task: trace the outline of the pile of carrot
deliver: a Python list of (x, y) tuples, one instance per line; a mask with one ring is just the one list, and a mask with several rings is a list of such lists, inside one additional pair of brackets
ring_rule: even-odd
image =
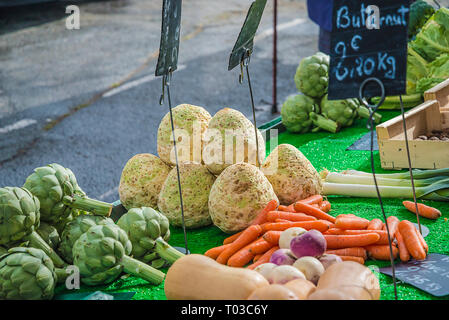
[(428, 252), (428, 247), (423, 237), (411, 222), (406, 220), (401, 221), (395, 216), (388, 217), (387, 221), (389, 232), (388, 235), (385, 224), (379, 219), (368, 220), (352, 214), (340, 214), (335, 217), (329, 214), (331, 203), (320, 195), (314, 195), (287, 206), (279, 205), (276, 200), (270, 201), (254, 220), (248, 228), (225, 239), (223, 245), (207, 250), (205, 255), (214, 259), (219, 263), (234, 267), (243, 267), (249, 264), (247, 268), (253, 269), (259, 265), (270, 261), (270, 257), (279, 247), (279, 238), (282, 231), (294, 227), (300, 227), (308, 230), (315, 229), (323, 233), (327, 243), (327, 249), (326, 253), (338, 255), (345, 261), (349, 260), (364, 264), (366, 259), (370, 258), (378, 260), (390, 260), (389, 235), (393, 244), (392, 251), (394, 259), (398, 257), (403, 261), (407, 261), (412, 257), (418, 260), (424, 260)]

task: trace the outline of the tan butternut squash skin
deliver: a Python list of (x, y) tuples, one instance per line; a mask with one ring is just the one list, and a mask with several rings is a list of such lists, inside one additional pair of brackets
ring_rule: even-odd
[(380, 296), (380, 286), (379, 281), (373, 272), (368, 268), (358, 263), (351, 261), (346, 261), (337, 263), (331, 265), (320, 278), (315, 292), (309, 296), (309, 300), (333, 300), (338, 299), (337, 296), (343, 297), (347, 297), (352, 300), (379, 300)]
[(169, 269), (166, 275), (164, 288), (167, 299), (172, 300), (246, 300), (254, 290), (261, 287), (269, 285), (268, 281), (256, 271), (242, 268), (235, 268), (222, 265), (210, 258), (199, 254), (191, 254), (178, 259)]

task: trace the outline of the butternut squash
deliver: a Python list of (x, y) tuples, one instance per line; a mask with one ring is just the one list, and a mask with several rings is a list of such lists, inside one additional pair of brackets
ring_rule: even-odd
[(242, 268), (236, 268), (223, 265), (206, 256), (198, 254), (191, 254), (178, 259), (169, 269), (166, 275), (164, 288), (167, 299), (172, 300), (246, 300), (255, 289), (269, 285), (268, 281), (256, 271)]
[(316, 286), (311, 282), (307, 280), (301, 279), (296, 279), (286, 283), (284, 286), (289, 289), (295, 293), (299, 300), (306, 300), (310, 294), (314, 292), (316, 290)]
[(370, 269), (358, 263), (351, 261), (345, 261), (333, 264), (323, 273), (318, 282), (317, 288), (315, 292), (309, 296), (308, 300), (333, 300), (345, 297), (351, 300), (379, 300), (380, 296), (380, 285), (378, 279)]
[(298, 300), (298, 298), (293, 291), (283, 285), (275, 284), (270, 284), (272, 285), (260, 287), (253, 291), (247, 300)]

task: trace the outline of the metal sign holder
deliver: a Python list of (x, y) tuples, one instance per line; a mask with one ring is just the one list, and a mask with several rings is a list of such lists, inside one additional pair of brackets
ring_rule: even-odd
[(183, 232), (184, 234), (185, 254), (189, 254), (185, 221), (183, 206), (183, 201), (178, 158), (176, 142), (175, 128), (174, 124), (171, 99), (170, 90), (170, 83), (173, 75), (173, 71), (176, 70), (178, 57), (181, 12), (182, 0), (164, 0), (163, 4), (162, 13), (161, 40), (158, 62), (155, 73), (156, 76), (162, 76), (162, 93), (159, 100), (159, 104), (163, 105), (166, 95), (168, 100), (170, 118), (177, 174), (178, 189), (179, 193)]

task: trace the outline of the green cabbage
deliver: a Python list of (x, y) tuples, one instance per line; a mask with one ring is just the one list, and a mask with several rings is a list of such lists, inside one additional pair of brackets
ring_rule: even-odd
[(429, 19), (416, 36), (416, 39), (410, 43), (413, 49), (429, 62), (434, 60), (443, 53), (449, 53), (449, 9), (443, 7), (436, 11), (434, 15)]
[(407, 94), (412, 94), (416, 93), (416, 85), (419, 79), (426, 77), (428, 73), (428, 65), (427, 61), (423, 58), (409, 45), (407, 56), (407, 65), (406, 86), (406, 90)]
[(416, 90), (422, 93), (436, 85), (440, 83), (449, 78), (449, 54), (443, 54), (429, 64), (429, 72), (427, 76), (419, 79), (416, 85)]

